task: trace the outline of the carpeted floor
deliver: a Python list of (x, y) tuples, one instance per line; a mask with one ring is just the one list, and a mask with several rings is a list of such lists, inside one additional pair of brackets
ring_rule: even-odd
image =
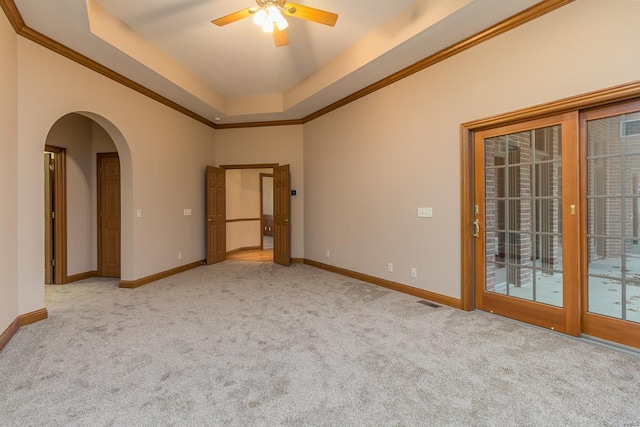
[(434, 308), (418, 303), (419, 299), (299, 264), (288, 268), (268, 263), (227, 262), (213, 266), (201, 267), (134, 290), (118, 289), (116, 280), (94, 280), (45, 288), (50, 319), (20, 329), (0, 355), (0, 426), (280, 426), (442, 426), (447, 425), (640, 426), (640, 359), (484, 313), (468, 313), (444, 307)]

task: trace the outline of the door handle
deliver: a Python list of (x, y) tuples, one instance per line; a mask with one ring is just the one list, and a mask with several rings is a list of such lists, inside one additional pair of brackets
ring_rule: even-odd
[(474, 238), (478, 238), (480, 235), (480, 226), (479, 221), (477, 218), (473, 223), (475, 230), (473, 236)]
[(284, 219), (284, 222), (289, 222), (289, 219)]

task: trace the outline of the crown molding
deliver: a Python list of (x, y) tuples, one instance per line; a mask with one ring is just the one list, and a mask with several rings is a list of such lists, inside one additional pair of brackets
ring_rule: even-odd
[(146, 87), (75, 51), (48, 37), (32, 29), (26, 25), (15, 4), (14, 0), (0, 0), (0, 6), (17, 34), (92, 70), (177, 111), (195, 120), (215, 129), (231, 129), (299, 125), (307, 123), (364, 97), (455, 55), (540, 17), (570, 3), (575, 0), (545, 0), (495, 25), (426, 58), (310, 114), (300, 119), (256, 122), (219, 124), (213, 122)]

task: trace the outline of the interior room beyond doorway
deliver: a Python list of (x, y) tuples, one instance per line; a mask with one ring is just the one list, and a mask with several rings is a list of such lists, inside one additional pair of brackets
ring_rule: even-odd
[(227, 243), (227, 260), (233, 260), (268, 262), (273, 262), (273, 172), (271, 168), (256, 168), (254, 169), (226, 169), (225, 174), (226, 189)]

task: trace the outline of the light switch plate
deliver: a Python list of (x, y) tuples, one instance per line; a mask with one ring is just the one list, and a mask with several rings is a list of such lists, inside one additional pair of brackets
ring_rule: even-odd
[(422, 207), (418, 208), (418, 217), (423, 218), (431, 218), (433, 215), (433, 209), (429, 207)]
[(192, 210), (190, 209), (185, 209), (183, 210), (184, 216), (191, 216), (192, 214)]

